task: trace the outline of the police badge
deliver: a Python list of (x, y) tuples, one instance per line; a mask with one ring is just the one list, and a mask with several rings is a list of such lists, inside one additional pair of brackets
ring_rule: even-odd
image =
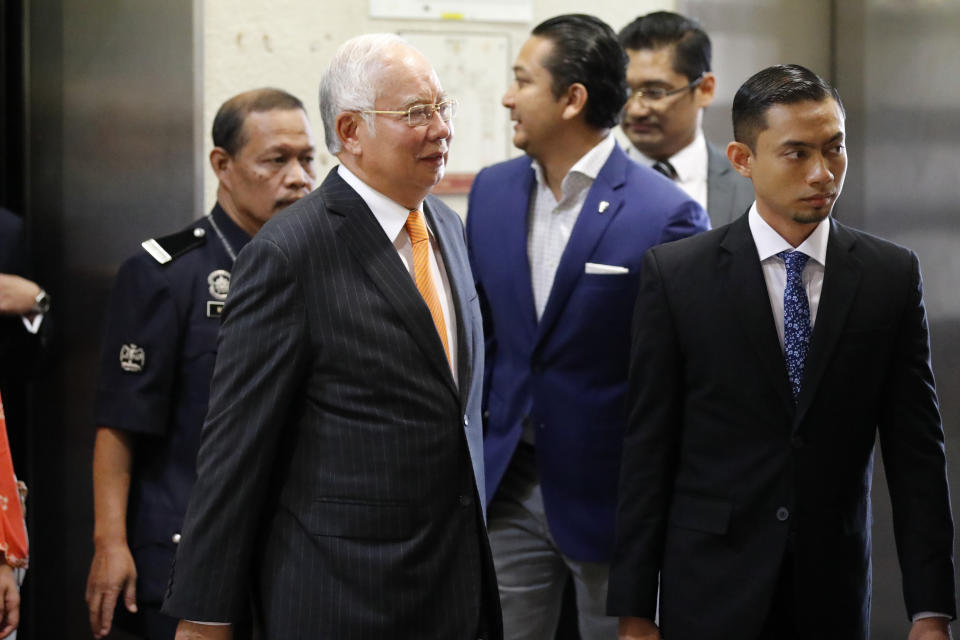
[(219, 269), (212, 272), (208, 275), (207, 281), (209, 285), (209, 294), (218, 300), (225, 300), (229, 291), (230, 279), (230, 272), (222, 269)]
[(145, 353), (144, 349), (132, 343), (122, 345), (120, 352), (120, 366), (125, 371), (133, 373), (138, 373), (142, 371), (145, 365)]

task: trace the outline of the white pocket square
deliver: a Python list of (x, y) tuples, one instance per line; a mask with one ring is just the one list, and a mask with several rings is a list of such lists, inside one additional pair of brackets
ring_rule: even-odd
[(629, 273), (629, 269), (625, 267), (620, 266), (586, 262), (585, 265), (585, 274), (599, 274), (608, 275), (625, 274)]

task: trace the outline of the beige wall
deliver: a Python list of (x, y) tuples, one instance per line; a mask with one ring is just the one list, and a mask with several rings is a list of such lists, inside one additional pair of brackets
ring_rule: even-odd
[[(337, 47), (348, 38), (367, 32), (436, 31), (459, 33), (508, 34), (512, 58), (532, 27), (549, 16), (584, 11), (584, 3), (571, 0), (533, 0), (533, 22), (529, 24), (508, 23), (371, 19), (368, 15), (368, 2), (361, 0), (334, 2), (330, 0), (277, 0), (267, 3), (257, 0), (207, 0), (202, 3), (203, 116), (202, 123), (204, 157), (208, 156), (212, 146), (209, 133), (216, 110), (223, 101), (240, 91), (266, 85), (284, 89), (299, 97), (307, 106), (319, 149), (317, 167), (321, 178), (336, 162), (326, 153), (317, 103), (317, 88), (324, 68)], [(675, 1), (641, 0), (627, 3), (620, 0), (597, 0), (589, 10), (617, 30), (637, 16), (654, 10), (675, 8)], [(204, 212), (215, 202), (216, 179), (209, 168), (204, 169)], [(447, 201), (463, 215), (465, 203), (463, 197), (447, 197)], [(491, 69), (491, 73), (507, 73), (507, 69)], [(470, 126), (468, 122), (458, 121), (458, 127)], [(451, 152), (458, 153), (455, 140)]]

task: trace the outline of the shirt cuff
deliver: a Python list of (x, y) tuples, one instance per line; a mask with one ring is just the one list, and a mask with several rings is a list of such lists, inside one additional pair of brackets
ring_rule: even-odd
[(31, 319), (29, 319), (25, 316), (20, 316), (27, 331), (32, 334), (37, 334), (45, 314), (37, 314)]
[(186, 620), (186, 621), (194, 624), (212, 626), (229, 626), (233, 623), (225, 622), (212, 622), (202, 621)]
[(929, 612), (925, 611), (916, 613), (912, 618), (912, 623), (922, 619), (931, 618), (944, 618), (950, 620), (952, 616), (943, 613), (933, 612)]

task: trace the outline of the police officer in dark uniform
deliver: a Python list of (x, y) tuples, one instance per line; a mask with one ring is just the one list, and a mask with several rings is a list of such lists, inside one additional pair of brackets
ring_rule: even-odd
[(238, 95), (224, 103), (214, 119), (211, 164), (219, 180), (217, 203), (210, 213), (178, 233), (142, 242), (142, 249), (120, 266), (107, 315), (96, 409), (98, 429), (94, 457), (95, 550), (86, 591), (92, 632), (97, 639), (109, 634), (117, 610), (117, 625), (151, 640), (174, 638), (177, 621), (159, 613), (195, 474), (195, 460), (208, 403), (208, 392), (216, 355), (220, 312), (229, 291), (230, 274), (236, 254), (273, 214), (310, 192), (315, 183), (313, 136), (301, 101), (277, 89), (260, 89)]

